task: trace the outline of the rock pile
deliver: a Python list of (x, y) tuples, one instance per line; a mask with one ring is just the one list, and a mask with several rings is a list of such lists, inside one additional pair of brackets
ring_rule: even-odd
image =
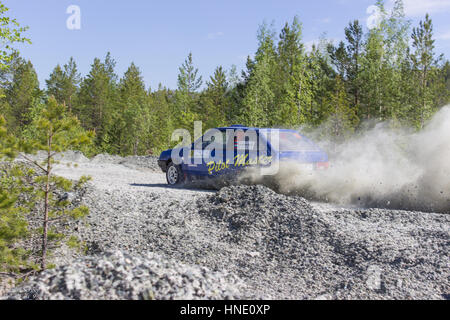
[[(291, 291), (293, 297), (309, 299), (319, 297), (346, 299), (393, 299), (446, 299), (450, 290), (450, 240), (450, 216), (443, 214), (388, 210), (384, 209), (348, 210), (325, 212), (315, 209), (303, 198), (278, 194), (263, 186), (233, 186), (198, 201), (199, 213), (215, 220), (224, 227), (222, 241), (253, 251), (259, 259), (256, 263), (247, 262), (240, 266), (242, 269), (263, 271), (270, 269), (269, 274), (250, 273), (248, 277), (263, 283), (265, 278), (278, 278), (277, 289), (281, 291)], [(237, 268), (228, 268), (244, 278)]]
[(156, 254), (151, 253), (144, 255), (132, 255), (119, 251), (112, 251), (96, 256), (87, 256), (77, 260), (68, 265), (45, 271), (39, 275), (32, 278), (25, 284), (14, 289), (8, 294), (8, 299), (59, 300), (90, 300), (95, 299), (118, 300), (138, 300), (206, 299), (235, 299), (243, 296), (238, 290), (244, 285), (238, 278), (224, 272), (213, 272), (203, 267), (185, 265), (172, 260), (167, 260)]

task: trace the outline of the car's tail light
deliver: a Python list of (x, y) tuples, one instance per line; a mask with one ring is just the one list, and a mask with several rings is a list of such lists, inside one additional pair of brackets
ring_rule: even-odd
[(325, 170), (329, 168), (329, 162), (317, 162), (316, 165), (316, 169), (318, 169)]

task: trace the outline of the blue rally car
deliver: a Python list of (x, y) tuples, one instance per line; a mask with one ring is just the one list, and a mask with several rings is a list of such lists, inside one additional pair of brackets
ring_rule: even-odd
[(252, 128), (239, 125), (234, 126), (211, 129), (193, 143), (189, 145), (180, 146), (163, 151), (159, 157), (158, 164), (166, 175), (167, 183), (172, 186), (188, 181), (221, 177), (234, 177), (244, 170), (249, 168), (260, 170), (260, 175), (275, 175), (280, 167), (292, 165), (293, 162), (311, 170), (324, 169), (328, 168), (328, 155), (311, 141), (295, 130), (284, 129)]

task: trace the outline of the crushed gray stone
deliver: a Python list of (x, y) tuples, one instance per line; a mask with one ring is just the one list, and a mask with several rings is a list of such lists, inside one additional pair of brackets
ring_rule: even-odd
[(190, 266), (171, 260), (167, 260), (156, 254), (150, 253), (141, 255), (125, 253), (121, 251), (112, 251), (96, 256), (87, 256), (74, 261), (71, 264), (48, 270), (30, 279), (27, 283), (16, 288), (9, 292), (7, 299), (48, 300), (155, 300), (169, 300), (226, 299), (235, 299), (244, 297), (238, 290), (245, 285), (236, 277), (224, 272), (212, 272), (204, 267)]
[[(448, 299), (450, 295), (450, 215), (385, 209), (338, 208), (330, 204), (310, 202), (301, 197), (279, 194), (264, 186), (230, 186), (215, 192), (192, 189), (167, 187), (163, 174), (143, 169), (136, 169), (102, 161), (93, 161), (79, 166), (78, 171), (60, 166), (58, 174), (75, 179), (82, 174), (92, 174), (94, 179), (88, 185), (79, 202), (90, 207), (90, 216), (66, 227), (85, 244), (88, 258), (119, 250), (133, 256), (148, 252), (191, 266), (205, 267), (214, 272), (226, 272), (242, 280), (246, 285), (239, 289), (239, 297), (275, 299)], [(80, 255), (64, 248), (60, 253), (59, 268), (69, 268)], [(160, 296), (167, 300), (171, 296)]]
[(263, 186), (233, 186), (224, 188), (215, 194), (199, 196), (193, 199), (175, 200), (160, 194), (144, 191), (129, 193), (120, 190), (101, 192), (92, 188), (83, 199), (92, 211), (86, 222), (77, 222), (76, 235), (86, 242), (89, 254), (96, 254), (113, 249), (126, 250), (132, 252), (152, 251), (185, 263), (205, 266), (215, 271), (226, 270), (246, 281), (248, 290), (246, 294), (255, 298), (282, 299), (314, 299), (326, 295), (334, 299), (446, 299), (450, 290), (449, 275), (450, 215), (387, 210), (383, 209), (324, 211), (317, 210), (301, 197), (281, 195)]
[[(284, 288), (291, 293), (284, 298), (292, 297), (309, 299), (326, 294), (335, 299), (446, 299), (450, 290), (450, 261), (449, 257), (450, 241), (450, 215), (377, 209), (324, 212), (313, 209), (305, 199), (299, 197), (280, 195), (262, 186), (236, 186), (223, 189), (216, 194), (199, 201), (200, 213), (222, 222), (225, 227), (224, 241), (236, 244), (259, 253), (264, 259), (257, 264), (261, 266), (269, 266), (269, 261), (275, 262), (277, 269), (284, 271), (277, 275), (280, 279), (278, 289), (283, 287), (283, 279), (296, 279)], [(251, 275), (252, 279), (258, 278), (260, 282), (265, 282), (263, 277), (256, 273)]]

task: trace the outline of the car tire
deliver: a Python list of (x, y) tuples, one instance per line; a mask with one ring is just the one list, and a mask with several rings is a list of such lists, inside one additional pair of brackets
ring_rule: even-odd
[(172, 186), (174, 185), (181, 184), (183, 181), (183, 173), (180, 166), (176, 165), (172, 162), (167, 166), (166, 177), (167, 183)]

